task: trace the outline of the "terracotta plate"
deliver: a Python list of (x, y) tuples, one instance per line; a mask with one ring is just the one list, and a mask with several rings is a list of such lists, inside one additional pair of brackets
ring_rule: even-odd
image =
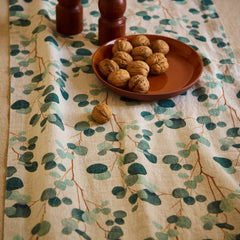
[(141, 94), (130, 91), (126, 89), (122, 89), (118, 88), (107, 82), (107, 79), (102, 76), (98, 68), (98, 65), (100, 61), (106, 58), (112, 59), (112, 47), (115, 41), (119, 39), (125, 39), (130, 41), (137, 35), (131, 35), (115, 39), (101, 46), (94, 54), (92, 62), (94, 71), (97, 76), (102, 83), (108, 88), (119, 95), (129, 98), (144, 101), (151, 101), (155, 100), (164, 99), (176, 96), (183, 93), (197, 82), (202, 72), (203, 68), (202, 60), (198, 54), (194, 49), (180, 41), (170, 38), (158, 35), (145, 35), (152, 41), (157, 39), (161, 39), (167, 42), (170, 48), (169, 52), (166, 56), (168, 60), (169, 64), (169, 68), (166, 73), (160, 75), (154, 76), (149, 75), (148, 79), (150, 82), (150, 87), (149, 91), (145, 94)]

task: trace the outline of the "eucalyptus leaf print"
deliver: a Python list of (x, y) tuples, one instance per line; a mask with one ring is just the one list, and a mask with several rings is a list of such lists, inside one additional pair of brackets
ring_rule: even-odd
[(49, 232), (50, 228), (50, 226), (51, 226), (49, 222), (45, 221), (42, 222), (35, 225), (31, 232), (34, 235), (40, 236), (40, 237), (45, 235)]
[(15, 102), (11, 105), (11, 107), (12, 109), (17, 111), (19, 113), (26, 114), (30, 113), (32, 109), (31, 108), (29, 102), (28, 102), (25, 100), (19, 100)]
[[(84, 28), (82, 33), (72, 36), (65, 36), (55, 30), (57, 0), (50, 1), (10, 0), (9, 4), (10, 46), (10, 65), (9, 74), (11, 85), (10, 120), (4, 219), (4, 239), (22, 240), (27, 239), (107, 239), (111, 240), (124, 239), (148, 240), (191, 239), (239, 239), (240, 211), (239, 163), (240, 135), (239, 125), (240, 117), (239, 108), (240, 88), (238, 78), (238, 65), (223, 28), (213, 1), (209, 0), (168, 0), (164, 1), (148, 0), (136, 0), (128, 1), (125, 13), (126, 25), (126, 35), (141, 34), (154, 34), (166, 36), (185, 43), (197, 51), (203, 61), (203, 72), (198, 82), (185, 92), (173, 98), (163, 99), (150, 102), (139, 101), (116, 95), (102, 84), (95, 76), (92, 65), (92, 58), (98, 48), (98, 19), (101, 14), (98, 9), (97, 1), (81, 0), (84, 13)], [(92, 119), (92, 110), (98, 103), (106, 103), (111, 107), (113, 114), (110, 122), (100, 125)]]

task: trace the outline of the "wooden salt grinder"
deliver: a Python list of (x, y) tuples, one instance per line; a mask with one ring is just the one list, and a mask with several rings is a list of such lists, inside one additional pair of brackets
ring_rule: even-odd
[(101, 15), (98, 22), (99, 33), (98, 34), (98, 41), (100, 45), (101, 45), (111, 40), (125, 35), (125, 31), (126, 27), (125, 28), (126, 21), (123, 15), (126, 9), (126, 0), (99, 0), (98, 5)]
[(81, 0), (58, 0), (58, 3), (56, 7), (56, 27), (58, 32), (64, 35), (74, 35), (82, 32), (83, 28), (83, 8), (81, 4)]

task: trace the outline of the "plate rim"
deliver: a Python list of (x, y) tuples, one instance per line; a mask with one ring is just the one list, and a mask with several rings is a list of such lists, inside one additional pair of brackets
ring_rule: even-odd
[[(157, 100), (166, 99), (170, 97), (174, 97), (179, 95), (185, 92), (199, 81), (200, 76), (202, 75), (203, 69), (203, 63), (201, 58), (197, 51), (187, 44), (177, 39), (162, 35), (154, 34), (133, 34), (131, 35), (127, 35), (117, 38), (111, 40), (105, 43), (98, 48), (95, 52), (92, 58), (92, 64), (93, 70), (99, 81), (103, 83), (106, 87), (115, 93), (120, 96), (126, 97), (130, 99), (133, 99), (141, 101), (152, 101)], [(135, 92), (132, 92), (125, 89), (119, 88), (109, 83), (105, 80), (103, 78), (100, 74), (97, 68), (97, 64), (94, 61), (98, 52), (102, 50), (103, 48), (112, 44), (118, 40), (123, 39), (127, 40), (138, 35), (144, 35), (148, 37), (152, 37), (157, 38), (164, 40), (175, 41), (184, 46), (190, 49), (195, 54), (199, 61), (200, 67), (199, 65), (200, 70), (194, 81), (189, 84), (188, 84), (182, 88), (177, 89), (177, 90), (166, 92), (162, 94), (143, 94)], [(121, 92), (121, 94), (118, 93)]]

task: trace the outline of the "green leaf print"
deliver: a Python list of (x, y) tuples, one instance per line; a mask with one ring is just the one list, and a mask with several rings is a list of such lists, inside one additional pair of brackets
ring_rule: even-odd
[(45, 103), (54, 102), (59, 103), (59, 96), (58, 98), (57, 94), (53, 93), (49, 93), (45, 98), (45, 100), (44, 98)]
[(98, 174), (106, 172), (108, 169), (108, 167), (104, 164), (92, 164), (94, 165), (90, 165), (87, 169), (87, 172), (91, 174)]
[(136, 153), (132, 152), (128, 153), (124, 156), (124, 164), (128, 164), (133, 162), (138, 159), (138, 157)]
[(24, 185), (21, 179), (17, 177), (14, 177), (7, 179), (6, 184), (6, 190), (9, 191), (19, 189), (23, 187)]
[(88, 148), (87, 148), (83, 146), (77, 146), (73, 149), (74, 153), (76, 153), (77, 155), (84, 156), (88, 153)]
[(73, 231), (78, 228), (78, 224), (77, 221), (76, 221), (73, 219), (66, 219), (66, 218), (61, 221), (61, 222), (64, 227), (62, 230), (62, 233), (66, 235), (70, 235), (72, 232)]
[(143, 140), (141, 140), (138, 144), (138, 148), (142, 150), (146, 150), (150, 149), (149, 143), (147, 141)]
[(105, 135), (105, 140), (110, 141), (118, 141), (117, 135), (118, 137), (118, 132), (110, 132)]
[(85, 239), (87, 240), (91, 240), (91, 238), (84, 232), (78, 229), (74, 230), (81, 236)]
[(14, 175), (17, 171), (17, 170), (14, 166), (11, 166), (7, 167), (6, 177), (10, 177)]
[(46, 25), (40, 25), (36, 27), (32, 32), (33, 34), (37, 34), (44, 31), (46, 29)]
[(213, 159), (223, 167), (226, 168), (230, 168), (232, 165), (232, 161), (230, 159), (219, 157), (213, 157)]
[(120, 186), (115, 186), (112, 190), (112, 194), (116, 196), (117, 199), (121, 199), (125, 197), (126, 193), (126, 189)]
[(217, 200), (219, 201), (214, 201), (208, 204), (207, 209), (209, 213), (216, 214), (222, 213), (223, 211), (220, 207), (221, 201)]
[(22, 27), (26, 27), (30, 25), (31, 25), (31, 21), (27, 19), (18, 19), (14, 21), (11, 21), (10, 24), (12, 24), (16, 26)]
[(24, 100), (19, 100), (15, 102), (11, 105), (11, 107), (12, 109), (17, 110), (23, 109), (27, 109), (29, 106), (30, 105), (28, 101)]
[(234, 230), (234, 226), (227, 223), (217, 223), (216, 226), (222, 229)]
[(56, 40), (51, 36), (47, 36), (44, 40), (44, 41), (48, 42), (54, 46), (58, 48), (58, 44)]
[(134, 175), (138, 174), (145, 175), (147, 174), (147, 172), (143, 165), (139, 163), (135, 163), (131, 164), (128, 168), (128, 172), (130, 175)]
[(53, 188), (49, 188), (45, 189), (42, 193), (41, 197), (41, 201), (49, 200), (50, 199), (56, 197), (56, 190)]
[(74, 208), (73, 207), (71, 214), (72, 217), (78, 220), (83, 222), (84, 221), (82, 217), (84, 213), (84, 211), (80, 209)]
[(110, 240), (114, 240), (118, 239), (125, 234), (123, 232), (122, 230), (119, 226), (115, 226), (111, 228), (108, 234), (107, 238)]
[(62, 120), (59, 116), (58, 114), (49, 114), (47, 120), (51, 123), (52, 123), (56, 125), (62, 130), (64, 131), (65, 128), (64, 127)]
[(10, 218), (28, 218), (31, 214), (31, 210), (29, 206), (25, 204), (15, 203), (17, 204), (15, 204), (11, 207), (9, 207), (5, 208), (5, 214)]
[(33, 83), (39, 82), (43, 80), (43, 73), (39, 74), (33, 77), (32, 80)]
[(76, 123), (74, 127), (75, 129), (75, 130), (79, 131), (83, 131), (89, 129), (90, 128), (90, 124), (89, 123), (85, 121), (81, 121), (81, 122)]
[(34, 156), (32, 152), (28, 152), (28, 151), (24, 153), (20, 156), (19, 160), (26, 163), (32, 160)]
[(36, 233), (39, 237), (47, 235), (48, 232), (50, 231), (51, 225), (48, 221), (43, 221), (43, 222), (36, 224), (33, 228), (31, 232), (34, 235), (36, 235)]
[(48, 200), (48, 204), (53, 207), (59, 207), (57, 206), (61, 205), (61, 201), (58, 197), (55, 197), (51, 198)]
[(186, 126), (186, 123), (184, 119), (178, 118), (172, 118), (164, 122), (167, 127), (173, 129), (177, 129), (182, 128)]
[(148, 152), (149, 151), (145, 150), (143, 152), (145, 156), (150, 162), (155, 164), (156, 162), (157, 164), (157, 159), (156, 155), (153, 154)]
[(182, 188), (175, 188), (172, 193), (172, 195), (176, 198), (182, 198), (190, 196), (189, 195), (189, 193), (186, 189)]
[(147, 189), (142, 189), (144, 190), (139, 190), (137, 193), (139, 198), (143, 201), (145, 201), (153, 205), (157, 205), (156, 206), (161, 204), (161, 200), (160, 199), (156, 193), (152, 192), (151, 191)]
[(190, 229), (191, 227), (191, 221), (188, 217), (184, 216), (179, 216), (175, 224), (176, 224), (176, 226), (183, 228), (185, 228)]

